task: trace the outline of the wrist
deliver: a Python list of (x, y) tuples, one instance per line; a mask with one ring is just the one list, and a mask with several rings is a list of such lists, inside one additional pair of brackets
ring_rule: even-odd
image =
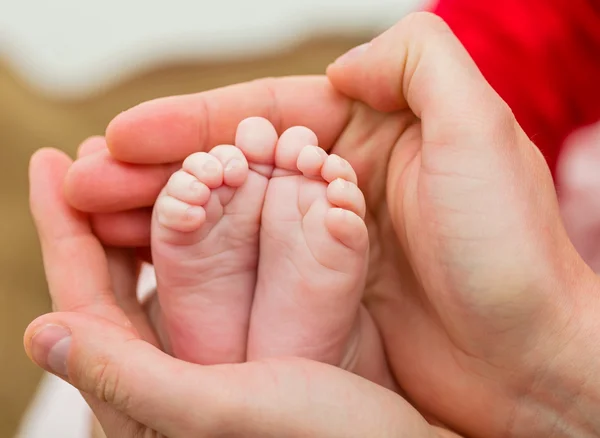
[[(545, 353), (542, 361), (536, 361), (538, 370), (517, 405), (512, 423), (510, 436), (578, 437), (596, 437), (600, 435), (600, 357), (600, 280), (596, 275), (586, 275), (587, 279), (578, 282), (576, 287), (571, 286), (571, 291), (576, 297), (563, 319), (566, 323), (560, 332), (553, 331), (556, 335), (548, 334), (548, 345), (542, 349)], [(563, 301), (562, 308), (568, 308)]]

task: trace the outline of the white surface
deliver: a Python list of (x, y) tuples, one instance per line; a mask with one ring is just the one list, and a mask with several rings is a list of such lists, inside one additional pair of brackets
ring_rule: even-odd
[(41, 381), (36, 398), (23, 419), (21, 429), (15, 438), (88, 438), (91, 428), (91, 422), (90, 410), (78, 391), (60, 379), (47, 373)]
[(0, 51), (17, 72), (37, 87), (48, 93), (63, 96), (76, 96), (95, 91), (137, 71), (165, 61), (205, 58), (218, 59), (254, 55), (287, 46), (315, 33), (327, 33), (363, 30), (381, 30), (388, 27), (419, 4), (420, 0), (148, 0), (0, 0)]

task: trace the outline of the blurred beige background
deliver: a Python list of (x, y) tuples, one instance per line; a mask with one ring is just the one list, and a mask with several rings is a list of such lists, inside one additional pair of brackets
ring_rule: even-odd
[[(28, 209), (27, 163), (32, 153), (40, 147), (52, 146), (62, 149), (73, 156), (80, 141), (90, 135), (101, 134), (112, 117), (121, 111), (146, 100), (167, 95), (191, 93), (266, 76), (274, 76), (323, 73), (328, 63), (350, 48), (367, 40), (406, 13), (418, 0), (367, 0), (314, 2), (319, 7), (303, 21), (299, 17), (301, 2), (281, 1), (272, 16), (264, 16), (271, 0), (260, 0), (263, 4), (250, 9), (241, 1), (200, 2), (211, 14), (195, 14), (196, 22), (190, 21), (185, 6), (196, 2), (181, 0), (172, 2), (174, 14), (170, 26), (160, 26), (165, 2), (131, 0), (127, 2), (107, 1), (100, 4), (67, 0), (48, 2), (41, 0), (12, 1), (0, 0), (0, 174), (2, 225), (0, 234), (0, 437), (13, 437), (43, 375), (27, 360), (22, 347), (22, 334), (27, 324), (37, 316), (51, 310), (37, 240)], [(140, 23), (116, 15), (117, 7), (128, 8)], [(230, 21), (222, 16), (235, 9), (237, 3), (247, 7)], [(343, 15), (344, 4), (354, 6), (354, 14)], [(39, 438), (30, 431), (19, 438)], [(41, 435), (50, 438), (65, 436), (52, 433)], [(292, 17), (292, 22), (282, 21), (282, 17)]]

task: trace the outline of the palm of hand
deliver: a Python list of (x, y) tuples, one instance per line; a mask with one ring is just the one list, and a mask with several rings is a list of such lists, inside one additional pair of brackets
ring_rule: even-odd
[[(530, 177), (518, 178), (509, 170), (513, 154), (521, 154), (529, 167), (523, 167), (516, 172), (547, 172), (541, 156), (527, 140), (523, 148), (494, 154), (481, 145), (425, 144), (421, 123), (408, 111), (384, 115), (357, 103), (355, 114), (332, 150), (345, 158), (357, 169), (359, 184), (366, 195), (371, 251), (368, 282), (364, 302), (380, 331), (393, 375), (399, 386), (417, 406), (447, 424), (476, 429), (492, 403), (510, 417), (517, 408), (510, 402), (527, 392), (529, 383), (541, 365), (532, 352), (544, 332), (544, 298), (539, 291), (548, 290), (548, 273), (529, 262), (550, 255), (547, 250), (556, 243), (541, 235), (537, 246), (522, 246), (525, 234), (545, 226), (532, 223), (528, 212), (536, 201), (534, 185), (516, 188), (512, 180), (533, 181)], [(556, 209), (554, 199), (535, 205), (548, 213)], [(519, 128), (515, 125), (508, 135), (514, 135), (510, 142), (519, 144)], [(489, 173), (493, 159), (506, 173)], [(520, 206), (518, 211), (504, 212), (503, 206), (508, 204)], [(517, 381), (512, 376), (518, 369), (520, 373)], [(553, 185), (546, 175), (548, 187)]]

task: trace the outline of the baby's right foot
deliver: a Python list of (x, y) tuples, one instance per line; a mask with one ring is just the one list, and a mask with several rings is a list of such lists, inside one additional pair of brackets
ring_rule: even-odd
[(186, 361), (203, 364), (245, 362), (249, 316), (256, 281), (261, 213), (271, 169), (267, 164), (271, 162), (278, 136), (272, 125), (263, 119), (252, 118), (240, 123), (236, 137), (236, 144), (246, 152), (246, 157), (238, 147), (229, 145), (218, 146), (209, 153), (195, 153), (184, 161), (182, 169), (173, 175), (156, 202), (152, 227), (152, 250), (157, 279), (157, 287), (170, 349), (175, 356)]
[(269, 182), (262, 214), (259, 268), (252, 313), (248, 349), (248, 359), (260, 359), (270, 357), (295, 356), (329, 363), (338, 366), (353, 367), (357, 359), (359, 338), (359, 310), (366, 278), (369, 242), (364, 217), (366, 208), (364, 198), (358, 187), (356, 174), (348, 162), (317, 147), (317, 136), (305, 127), (295, 127), (282, 134), (276, 148), (273, 173)]

